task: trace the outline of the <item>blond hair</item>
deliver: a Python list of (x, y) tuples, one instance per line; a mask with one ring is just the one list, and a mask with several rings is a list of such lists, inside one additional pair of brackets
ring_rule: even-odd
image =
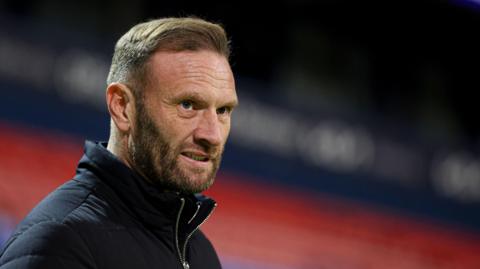
[(133, 93), (138, 95), (137, 88), (143, 88), (145, 81), (147, 81), (147, 60), (157, 51), (191, 51), (208, 50), (216, 52), (224, 56), (229, 60), (230, 52), (229, 42), (224, 29), (221, 25), (209, 22), (202, 19), (190, 17), (184, 18), (165, 18), (153, 20), (138, 24), (133, 27), (119, 39), (116, 43), (109, 74), (107, 80), (107, 84), (118, 82), (133, 86)]

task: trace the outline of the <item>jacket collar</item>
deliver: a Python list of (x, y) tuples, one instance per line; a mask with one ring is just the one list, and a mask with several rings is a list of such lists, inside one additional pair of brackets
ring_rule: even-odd
[(209, 198), (199, 194), (193, 195), (188, 195), (163, 191), (147, 181), (141, 176), (127, 166), (114, 155), (106, 149), (107, 143), (86, 141), (85, 146), (85, 152), (78, 165), (76, 178), (79, 179), (87, 173), (93, 173), (96, 177), (109, 186), (137, 219), (146, 225), (156, 229), (163, 230), (171, 227), (175, 225), (179, 216), (179, 230), (188, 234), (199, 226), (211, 213), (216, 205), (215, 201)]

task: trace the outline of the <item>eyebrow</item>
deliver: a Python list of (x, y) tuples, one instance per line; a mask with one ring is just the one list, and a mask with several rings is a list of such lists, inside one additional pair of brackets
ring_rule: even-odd
[(227, 106), (233, 108), (237, 107), (239, 103), (237, 98), (235, 98), (235, 99), (226, 103), (225, 106)]
[(176, 100), (179, 101), (186, 99), (194, 101), (198, 103), (205, 104), (207, 103), (207, 101), (205, 97), (201, 94), (197, 92), (189, 92), (185, 93), (182, 93), (175, 97)]
[[(191, 100), (203, 105), (207, 104), (208, 102), (204, 95), (198, 92), (186, 92), (188, 93), (181, 94), (175, 97), (175, 100), (180, 101), (186, 99)], [(234, 108), (234, 107), (238, 106), (238, 100), (239, 99), (235, 98), (233, 99), (228, 101), (223, 104), (222, 106), (226, 106)]]

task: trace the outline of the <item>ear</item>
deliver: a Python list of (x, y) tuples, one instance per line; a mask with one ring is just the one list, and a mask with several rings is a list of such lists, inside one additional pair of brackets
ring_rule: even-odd
[(133, 95), (130, 89), (126, 85), (119, 83), (113, 83), (108, 85), (106, 93), (106, 99), (107, 105), (111, 118), (120, 132), (124, 133), (129, 131), (131, 129), (133, 121), (134, 102)]

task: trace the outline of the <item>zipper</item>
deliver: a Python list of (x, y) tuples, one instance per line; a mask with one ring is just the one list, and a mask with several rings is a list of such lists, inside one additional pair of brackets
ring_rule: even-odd
[[(196, 227), (193, 231), (188, 234), (183, 245), (182, 252), (180, 250), (178, 235), (179, 229), (179, 224), (181, 216), (181, 214), (184, 208), (185, 204), (185, 199), (181, 197), (181, 205), (178, 213), (177, 218), (175, 229), (175, 232), (176, 246), (179, 256), (180, 262), (182, 265), (184, 269), (190, 269), (190, 267), (187, 261), (186, 260), (186, 247), (190, 238), (199, 228), (202, 225), (207, 221), (212, 214), (217, 205), (215, 202), (213, 209), (212, 207), (212, 209), (203, 221), (198, 225)], [(199, 211), (200, 207), (200, 203), (197, 203), (197, 209), (194, 215), (190, 220), (189, 223), (192, 221)]]
[(202, 203), (198, 202), (196, 203), (197, 207), (197, 208), (195, 212), (191, 218), (188, 222), (188, 224), (190, 224), (196, 216), (198, 214), (201, 204)]
[[(183, 247), (182, 251), (183, 250), (181, 258), (183, 261), (182, 265), (184, 266), (184, 269), (188, 269), (190, 268), (188, 263), (186, 260), (186, 249), (188, 242), (191, 237), (199, 228), (202, 225), (207, 221), (212, 214), (217, 205), (217, 203), (214, 203), (214, 207), (212, 209), (203, 221), (198, 225), (196, 227), (193, 231), (188, 234), (186, 238)], [(178, 248), (178, 244), (177, 242), (177, 246)], [(199, 206), (198, 209), (200, 208)], [(178, 243), (178, 238), (177, 241)]]
[(189, 266), (184, 259), (184, 257), (180, 251), (178, 235), (179, 229), (179, 223), (181, 215), (182, 212), (185, 205), (185, 199), (183, 198), (181, 198), (181, 204), (177, 217), (175, 229), (175, 234), (176, 246), (179, 256), (180, 262), (182, 265), (184, 269), (189, 269)]

